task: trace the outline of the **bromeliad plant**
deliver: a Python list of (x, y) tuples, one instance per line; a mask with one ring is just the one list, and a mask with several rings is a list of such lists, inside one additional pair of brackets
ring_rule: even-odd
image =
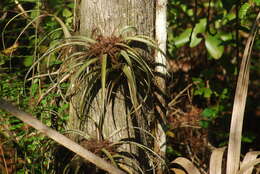
[(147, 36), (141, 35), (127, 36), (127, 32), (131, 31), (132, 34), (135, 29), (134, 27), (127, 27), (122, 30), (118, 36), (104, 36), (100, 35), (93, 38), (82, 36), (71, 36), (66, 28), (63, 24), (62, 26), (66, 39), (60, 40), (46, 51), (31, 67), (27, 74), (40, 63), (43, 61), (47, 62), (47, 68), (50, 73), (40, 75), (37, 77), (49, 76), (51, 81), (55, 83), (44, 93), (40, 96), (38, 102), (51, 91), (55, 89), (62, 93), (62, 89), (61, 84), (71, 78), (71, 86), (66, 91), (66, 97), (62, 94), (63, 98), (65, 99), (74, 95), (79, 91), (79, 84), (87, 84), (83, 88), (82, 101), (79, 109), (83, 112), (88, 111), (90, 104), (89, 104), (94, 98), (93, 94), (97, 95), (97, 89), (101, 88), (102, 108), (105, 113), (105, 106), (109, 101), (114, 92), (118, 89), (120, 85), (126, 85), (131, 103), (132, 113), (139, 114), (142, 102), (146, 100), (151, 87), (151, 81), (153, 77), (152, 63), (153, 50), (156, 49), (160, 51), (155, 41)]

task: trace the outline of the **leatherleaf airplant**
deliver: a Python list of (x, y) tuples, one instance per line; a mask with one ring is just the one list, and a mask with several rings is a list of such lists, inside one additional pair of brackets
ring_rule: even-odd
[[(81, 111), (83, 112), (89, 109), (91, 100), (93, 100), (93, 93), (99, 88), (101, 89), (102, 105), (103, 111), (105, 111), (105, 105), (108, 104), (110, 98), (113, 94), (118, 86), (122, 85), (122, 83), (127, 84), (128, 92), (132, 108), (132, 112), (139, 116), (139, 112), (141, 105), (146, 99), (151, 88), (151, 82), (153, 78), (152, 61), (153, 63), (154, 50), (161, 51), (154, 40), (147, 36), (144, 35), (132, 34), (136, 32), (135, 27), (126, 27), (121, 31), (119, 35), (107, 36), (98, 35), (90, 37), (65, 35), (67, 38), (56, 42), (33, 64), (29, 71), (29, 72), (41, 62), (47, 62), (47, 68), (50, 73), (38, 75), (40, 77), (45, 76), (49, 76), (51, 80), (54, 84), (43, 94), (39, 98), (38, 102), (52, 90), (57, 89), (62, 93), (61, 84), (69, 79), (72, 79), (70, 88), (66, 91), (66, 96), (61, 94), (65, 100), (78, 92), (80, 87), (83, 91), (82, 98), (87, 100), (81, 102)], [(82, 88), (82, 82), (87, 85)]]

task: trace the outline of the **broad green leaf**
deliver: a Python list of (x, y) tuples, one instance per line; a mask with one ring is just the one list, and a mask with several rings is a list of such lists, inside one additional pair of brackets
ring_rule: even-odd
[(199, 23), (196, 24), (192, 33), (190, 45), (190, 47), (194, 47), (198, 45), (202, 40), (202, 38), (198, 38), (197, 35), (200, 33), (204, 33), (206, 29), (207, 21), (207, 20), (208, 19), (204, 18), (200, 20)]
[(207, 120), (201, 120), (200, 119), (199, 124), (202, 128), (208, 128), (210, 124), (211, 123)]
[(218, 112), (217, 109), (213, 108), (208, 108), (204, 109), (202, 113), (201, 113), (204, 118), (215, 118), (216, 117)]
[(28, 67), (32, 65), (33, 63), (33, 56), (26, 56), (23, 62), (24, 66)]
[(257, 6), (260, 6), (260, 0), (253, 0), (254, 4), (255, 2)]
[(75, 4), (74, 3), (70, 3), (66, 6), (69, 8), (73, 9), (75, 6)]
[(250, 7), (251, 7), (249, 3), (244, 3), (239, 10), (239, 17), (240, 19), (244, 19)]
[(206, 98), (210, 98), (212, 94), (212, 90), (209, 88), (204, 88), (204, 97)]
[(206, 36), (205, 43), (206, 47), (211, 56), (215, 59), (219, 59), (222, 55), (224, 51), (224, 46), (220, 44), (222, 43), (222, 42), (218, 36), (218, 35), (213, 36), (209, 34)]
[(66, 8), (64, 9), (63, 9), (62, 13), (63, 17), (68, 17), (72, 16), (72, 12)]
[(189, 42), (190, 37), (192, 29), (190, 28), (187, 29), (178, 36), (173, 39), (174, 41), (174, 43), (177, 48), (182, 46)]
[(220, 36), (221, 40), (226, 41), (232, 40), (233, 36), (232, 37), (232, 33), (221, 33)]

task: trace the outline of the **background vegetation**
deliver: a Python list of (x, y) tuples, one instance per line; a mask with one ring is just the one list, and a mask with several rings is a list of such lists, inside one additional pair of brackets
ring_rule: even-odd
[[(169, 73), (167, 77), (167, 128), (167, 161), (169, 162), (179, 156), (185, 156), (189, 158), (203, 171), (207, 171), (209, 156), (212, 149), (226, 145), (228, 141), (230, 120), (238, 71), (246, 41), (255, 18), (259, 10), (260, 0), (232, 0), (228, 1), (222, 0), (168, 0), (168, 46), (167, 50), (168, 68)], [(0, 26), (1, 30), (0, 59), (0, 97), (15, 103), (25, 110), (36, 116), (47, 125), (61, 132), (66, 134), (66, 122), (68, 118), (68, 105), (63, 98), (63, 93), (68, 87), (69, 83), (64, 83), (55, 91), (51, 93), (47, 92), (53, 83), (48, 77), (48, 72), (61, 64), (61, 59), (57, 59), (58, 54), (52, 54), (31, 69), (30, 68), (49, 48), (56, 45), (63, 36), (63, 32), (59, 22), (51, 14), (56, 16), (64, 22), (72, 33), (74, 29), (73, 18), (74, 5), (72, 0), (2, 0), (0, 4)], [(2, 171), (8, 173), (49, 173), (54, 172), (55, 166), (53, 158), (54, 143), (20, 121), (0, 110), (0, 166)], [(246, 153), (250, 149), (259, 150), (260, 144), (260, 132), (258, 124), (260, 120), (259, 92), (260, 78), (260, 63), (259, 59), (260, 39), (258, 34), (255, 40), (252, 53), (252, 61), (250, 81), (242, 141), (242, 151)]]

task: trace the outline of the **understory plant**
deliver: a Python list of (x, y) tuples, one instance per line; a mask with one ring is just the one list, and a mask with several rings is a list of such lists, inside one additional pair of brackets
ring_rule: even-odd
[[(237, 86), (235, 96), (233, 108), (231, 124), (230, 128), (228, 148), (227, 157), (227, 162), (225, 167), (226, 169), (226, 174), (252, 174), (253, 172), (254, 166), (260, 163), (260, 157), (259, 159), (260, 151), (252, 151), (247, 153), (244, 157), (243, 161), (240, 162), (241, 151), (241, 147), (242, 131), (245, 107), (246, 100), (249, 80), (250, 60), (251, 53), (254, 41), (259, 28), (260, 16), (259, 12), (256, 20), (252, 29), (245, 48), (238, 78)], [(214, 149), (211, 155), (210, 161), (209, 172), (211, 174), (222, 174), (222, 163), (226, 147)], [(172, 163), (182, 166), (184, 170), (177, 168), (172, 168), (170, 169), (176, 173), (181, 174), (185, 171), (190, 174), (199, 174), (201, 173), (189, 159), (183, 157), (179, 157), (172, 161)]]

